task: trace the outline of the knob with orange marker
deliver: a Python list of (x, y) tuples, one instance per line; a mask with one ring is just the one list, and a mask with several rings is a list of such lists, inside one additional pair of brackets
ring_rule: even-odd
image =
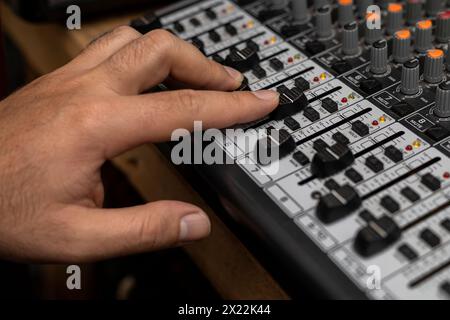
[(424, 70), (424, 80), (430, 83), (435, 84), (440, 82), (443, 80), (444, 60), (444, 52), (439, 49), (428, 49), (425, 59)]
[(391, 35), (402, 28), (403, 22), (403, 8), (402, 4), (398, 3), (389, 3), (387, 9), (387, 24), (386, 29), (387, 33)]
[(342, 27), (351, 22), (355, 20), (354, 18), (353, 11), (353, 0), (339, 0), (338, 3), (338, 21), (340, 26)]
[(404, 29), (396, 32), (393, 37), (393, 58), (395, 62), (399, 63), (403, 63), (407, 61), (411, 58), (411, 33), (408, 29)]
[(424, 53), (432, 47), (432, 21), (430, 20), (421, 20), (416, 23), (416, 27), (415, 50), (420, 53)]

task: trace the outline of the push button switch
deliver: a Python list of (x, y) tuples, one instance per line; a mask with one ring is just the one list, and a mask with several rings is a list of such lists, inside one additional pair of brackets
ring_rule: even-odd
[(406, 244), (402, 244), (402, 245), (398, 247), (398, 252), (404, 256), (407, 260), (411, 261), (415, 260), (418, 256), (418, 255), (415, 250), (410, 247), (410, 246)]
[(363, 180), (363, 178), (361, 174), (354, 169), (353, 168), (349, 168), (349, 169), (345, 171), (345, 174), (352, 182), (357, 183)]
[(328, 97), (322, 100), (322, 107), (328, 111), (329, 113), (333, 113), (337, 111), (338, 111), (338, 106), (337, 102)]
[(383, 197), (380, 202), (381, 206), (383, 207), (391, 213), (394, 213), (400, 210), (400, 206), (391, 196), (387, 195)]
[(375, 173), (377, 173), (383, 170), (384, 168), (384, 166), (382, 162), (374, 156), (372, 155), (367, 158), (365, 163), (367, 167), (368, 167)]
[(384, 151), (385, 156), (394, 162), (397, 163), (403, 160), (403, 154), (399, 149), (392, 145), (391, 145), (387, 147), (386, 146), (385, 153)]
[(351, 129), (361, 137), (363, 137), (369, 134), (369, 127), (361, 121), (359, 120), (357, 120), (352, 123), (352, 127)]
[(300, 151), (296, 151), (293, 155), (294, 160), (298, 162), (301, 166), (308, 164), (310, 162), (308, 158), (304, 153)]
[(426, 187), (432, 191), (436, 191), (436, 190), (440, 189), (441, 185), (441, 181), (430, 173), (428, 173), (421, 177), (421, 183), (426, 186)]
[(413, 189), (409, 187), (406, 187), (401, 190), (401, 194), (405, 197), (411, 202), (413, 203), (419, 200), (420, 200), (420, 195), (413, 190)]
[(419, 236), (425, 242), (432, 248), (438, 246), (441, 242), (441, 240), (439, 236), (434, 233), (434, 232), (427, 228), (422, 231), (421, 232)]

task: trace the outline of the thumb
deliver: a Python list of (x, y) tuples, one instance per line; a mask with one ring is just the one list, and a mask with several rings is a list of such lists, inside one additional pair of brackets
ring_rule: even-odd
[(65, 244), (64, 248), (56, 248), (52, 252), (67, 253), (62, 255), (58, 254), (57, 260), (86, 262), (166, 248), (201, 239), (207, 236), (210, 232), (210, 222), (206, 214), (199, 208), (191, 204), (175, 201), (159, 201), (139, 206), (121, 209), (95, 209), (80, 207), (65, 208), (65, 213), (61, 215), (66, 226), (62, 241), (57, 241)]

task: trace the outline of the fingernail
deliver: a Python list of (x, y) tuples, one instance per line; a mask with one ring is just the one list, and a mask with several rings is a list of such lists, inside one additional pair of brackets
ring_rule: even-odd
[(227, 73), (235, 80), (240, 83), (242, 83), (244, 77), (242, 73), (232, 68), (226, 66), (224, 67)]
[(183, 217), (180, 222), (180, 226), (179, 241), (182, 242), (187, 242), (196, 240), (201, 239), (207, 236), (210, 232), (210, 228), (211, 228), (209, 219), (204, 212), (199, 212), (190, 214)]
[(263, 90), (259, 91), (256, 91), (252, 92), (258, 99), (265, 100), (277, 100), (279, 97), (279, 93), (275, 91), (269, 90)]

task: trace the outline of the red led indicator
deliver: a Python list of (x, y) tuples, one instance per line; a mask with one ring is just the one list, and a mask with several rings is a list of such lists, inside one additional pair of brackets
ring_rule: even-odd
[(341, 99), (342, 104), (343, 103), (347, 103), (348, 101), (348, 99), (344, 97), (344, 98)]
[(449, 179), (450, 177), (450, 172), (445, 172), (443, 175), (443, 176), (445, 179)]
[(317, 77), (316, 76), (313, 80), (315, 81), (313, 82), (319, 82), (319, 78)]
[(288, 63), (292, 63), (293, 62), (293, 58), (291, 57), (288, 58)]
[(408, 146), (407, 145), (405, 149), (407, 150), (405, 151), (410, 151), (414, 148), (410, 145), (409, 145)]
[(378, 124), (379, 124), (377, 120), (373, 120), (372, 123), (373, 126), (378, 126)]

